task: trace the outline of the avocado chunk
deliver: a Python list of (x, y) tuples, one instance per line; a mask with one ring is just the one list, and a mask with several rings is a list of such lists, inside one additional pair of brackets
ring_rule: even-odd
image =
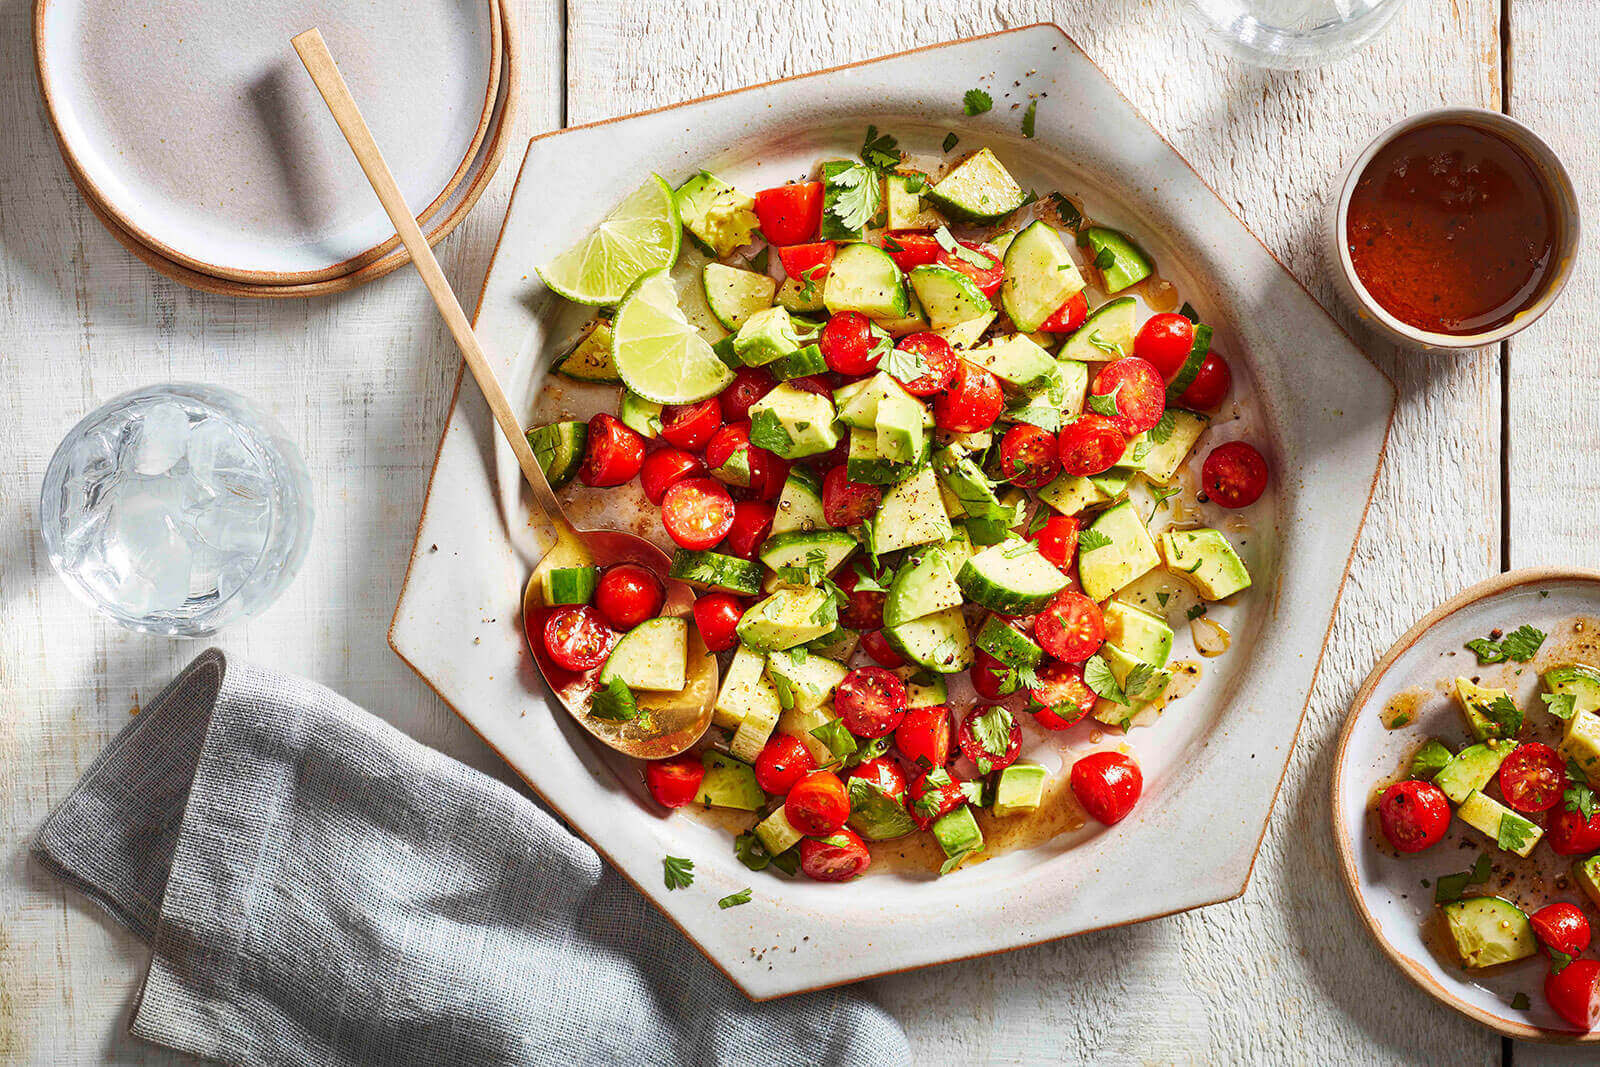
[(1589, 780), (1590, 784), (1600, 786), (1600, 715), (1592, 712), (1578, 712), (1568, 721), (1559, 748), (1563, 756), (1575, 762)]
[(811, 654), (821, 656), (842, 664), (848, 664), (859, 645), (860, 635), (855, 631), (840, 626), (830, 633), (806, 643), (803, 647)]
[(974, 649), (961, 608), (954, 607), (914, 619), (896, 626), (884, 628), (884, 634), (895, 651), (911, 662), (940, 674), (958, 673), (970, 667), (974, 658)]
[(1003, 383), (1019, 393), (1045, 386), (1057, 372), (1058, 364), (1047, 352), (1023, 334), (1011, 334), (968, 349), (963, 358), (988, 370)]
[(760, 224), (754, 210), (754, 199), (741, 193), (729, 183), (706, 170), (694, 175), (675, 191), (675, 201), (684, 226), (700, 245), (717, 258), (724, 258), (737, 248), (749, 243)]
[(791, 468), (778, 500), (772, 526), (772, 535), (796, 531), (810, 531), (829, 528), (821, 504), (821, 480), (804, 467), (796, 466)]
[(1457, 815), (1465, 822), (1490, 838), (1503, 850), (1525, 857), (1531, 852), (1544, 832), (1535, 824), (1478, 790), (1474, 790), (1458, 808)]
[(884, 397), (878, 405), (875, 421), (878, 451), (884, 458), (901, 463), (911, 463), (924, 452), (924, 406), (904, 390)]
[(945, 678), (939, 675), (912, 668), (901, 668), (899, 672), (907, 686), (907, 708), (944, 705), (948, 699), (948, 688)]
[(1135, 659), (1159, 668), (1166, 667), (1171, 652), (1173, 632), (1163, 619), (1136, 606), (1119, 601), (1110, 601), (1104, 610), (1105, 640)]
[(877, 782), (853, 775), (846, 785), (851, 808), (848, 824), (867, 840), (886, 840), (904, 836), (916, 830), (916, 825), (907, 812), (902, 800), (885, 792)]
[(1158, 485), (1168, 485), (1209, 424), (1208, 416), (1172, 407), (1163, 417), (1163, 421), (1146, 434), (1147, 450), (1132, 464), (1151, 482)]
[(1515, 747), (1511, 742), (1495, 740), (1469, 746), (1461, 750), (1434, 776), (1433, 781), (1453, 804), (1462, 804), (1473, 791), (1482, 789), (1496, 774), (1500, 765)]
[(953, 542), (921, 549), (901, 566), (891, 583), (883, 605), (884, 625), (891, 627), (950, 608), (959, 608), (964, 600), (955, 577), (964, 559), (958, 550), (951, 551), (951, 545), (965, 542)]
[(1454, 682), (1453, 692), (1468, 728), (1476, 739), (1485, 740), (1497, 737), (1515, 737), (1521, 722), (1520, 712), (1516, 717), (1515, 725), (1497, 723), (1485, 713), (1484, 708), (1495, 705), (1500, 699), (1511, 701), (1509, 693), (1505, 689), (1479, 687), (1465, 677), (1457, 677)]
[(1586, 858), (1575, 861), (1572, 870), (1574, 879), (1587, 897), (1596, 907), (1600, 907), (1600, 853)]
[(1553, 667), (1542, 676), (1542, 680), (1551, 693), (1573, 695), (1575, 709), (1579, 712), (1600, 712), (1600, 671), (1586, 664), (1574, 663)]
[(941, 543), (950, 539), (954, 534), (931, 466), (923, 465), (910, 477), (893, 486), (885, 496), (871, 525), (870, 541), (873, 552), (879, 554), (928, 543)]
[(624, 390), (619, 410), (619, 419), (627, 426), (649, 440), (658, 436), (662, 426), (661, 417), (663, 405), (640, 397), (630, 391)]
[(842, 665), (824, 657), (794, 650), (779, 650), (769, 654), (766, 661), (766, 673), (775, 687), (781, 706), (802, 711), (817, 708), (829, 700), (847, 672)]
[(1064, 515), (1074, 515), (1088, 508), (1108, 503), (1112, 497), (1102, 491), (1089, 478), (1062, 473), (1037, 491), (1039, 497), (1048, 506)]
[(530, 447), (552, 489), (559, 490), (569, 483), (578, 472), (585, 454), (587, 438), (587, 425), (577, 421), (562, 421), (547, 424), (528, 431), (526, 435)]
[(1160, 539), (1161, 555), (1167, 570), (1188, 580), (1203, 599), (1216, 602), (1247, 588), (1252, 584), (1248, 571), (1231, 545), (1218, 530), (1202, 529), (1164, 532)]
[(737, 358), (747, 366), (762, 366), (796, 353), (800, 347), (799, 335), (788, 310), (781, 306), (772, 306), (753, 313), (744, 321), (734, 336), (732, 347)]
[(1130, 502), (1125, 501), (1105, 510), (1089, 527), (1095, 547), (1085, 549), (1080, 544), (1079, 561), (1080, 579), (1085, 595), (1098, 602), (1106, 600), (1154, 568), (1161, 560), (1144, 522)]
[(621, 380), (612, 357), (612, 332), (608, 323), (601, 318), (590, 322), (571, 351), (553, 367), (557, 373), (574, 380), (607, 384), (618, 384)]
[(756, 812), (765, 802), (765, 795), (757, 783), (752, 766), (730, 756), (709, 750), (700, 755), (705, 772), (694, 802), (709, 807), (721, 807)]
[(741, 642), (758, 651), (767, 652), (788, 649), (825, 635), (837, 627), (837, 605), (830, 591), (817, 588), (781, 588), (746, 611), (736, 629)]
[(755, 834), (771, 855), (776, 856), (799, 843), (804, 835), (789, 822), (786, 816), (784, 807), (780, 805), (765, 819), (755, 827)]
[(878, 448), (876, 430), (851, 429), (850, 442), (846, 460), (846, 476), (852, 481), (878, 485), (891, 485), (910, 477), (917, 469), (915, 464), (901, 463), (883, 456)]
[(714, 706), (713, 724), (728, 729), (737, 728), (747, 717), (759, 719), (771, 718), (775, 722), (783, 710), (777, 692), (765, 670), (765, 658), (761, 653), (741, 645), (722, 680), (722, 684)]
[(969, 516), (983, 518), (990, 517), (999, 507), (999, 502), (991, 483), (974, 460), (950, 447), (944, 447), (934, 453), (933, 466), (941, 483), (960, 503), (961, 512)]
[(1126, 234), (1104, 227), (1089, 227), (1079, 232), (1079, 241), (1093, 253), (1095, 265), (1100, 269), (1106, 293), (1115, 294), (1143, 280), (1152, 273), (1153, 268), (1146, 254)]
[[(1117, 683), (1124, 691), (1128, 703), (1122, 703), (1103, 697), (1097, 700), (1093, 716), (1098, 721), (1127, 731), (1133, 724), (1133, 719), (1152, 706), (1165, 692), (1171, 680), (1171, 673), (1139, 660), (1114, 645), (1107, 644), (1102, 646), (1099, 654), (1105, 659)], [(1142, 667), (1141, 678), (1136, 678), (1134, 672)]]
[(752, 445), (770, 451), (786, 460), (794, 460), (827, 452), (838, 444), (839, 434), (833, 424), (834, 410), (828, 398), (786, 383), (776, 386), (749, 409), (751, 422), (749, 437)]
[(998, 777), (992, 811), (995, 816), (1004, 817), (1038, 809), (1041, 802), (1046, 779), (1046, 769), (1038, 764), (1014, 763), (1001, 771)]
[(1448, 748), (1438, 738), (1430, 738), (1413, 752), (1408, 768), (1407, 778), (1426, 781), (1435, 778), (1454, 757)]
[(1535, 954), (1536, 941), (1528, 916), (1515, 905), (1499, 897), (1473, 897), (1443, 905), (1442, 911), (1447, 928), (1460, 959), (1466, 967), (1478, 969), (1522, 959)]
[(970, 805), (964, 804), (937, 819), (931, 826), (932, 833), (946, 856), (946, 860), (941, 867), (940, 874), (949, 873), (968, 856), (983, 849), (983, 837)]

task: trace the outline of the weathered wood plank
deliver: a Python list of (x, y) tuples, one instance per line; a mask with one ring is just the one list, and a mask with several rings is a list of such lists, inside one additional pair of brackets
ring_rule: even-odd
[[(1500, 362), (1496, 352), (1441, 362), (1402, 356), (1375, 344), (1370, 349), (1401, 386), (1402, 397), (1382, 481), (1356, 560), (1316, 694), (1249, 892), (1242, 900), (1203, 912), (871, 983), (869, 987), (906, 1025), (922, 1060), (1254, 1061), (1347, 1059), (1354, 1048), (1375, 1060), (1422, 1060), (1444, 1048), (1461, 1062), (1499, 1062), (1499, 1042), (1426, 998), (1395, 972), (1365, 936), (1345, 899), (1325, 836), (1330, 746), (1347, 701), (1384, 646), (1420, 614), (1461, 586), (1498, 569)], [(1045, 20), (1064, 25), (1139, 107), (1315, 294), (1331, 305), (1316, 238), (1317, 211), (1343, 161), (1380, 128), (1409, 112), (1449, 101), (1499, 106), (1498, 14), (1494, 6), (1415, 0), (1372, 48), (1339, 63), (1297, 76), (1254, 71), (1219, 59), (1156, 4), (1110, 9), (1092, 2), (991, 4), (950, 0), (912, 5), (796, 5), (769, 0), (689, 5), (661, 0), (588, 0), (569, 9), (569, 122), (579, 123), (922, 44)], [(966, 86), (950, 86), (952, 109)]]

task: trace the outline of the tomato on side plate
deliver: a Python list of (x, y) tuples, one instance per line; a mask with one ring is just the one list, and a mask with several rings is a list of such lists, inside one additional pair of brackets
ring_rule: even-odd
[(734, 517), (729, 531), (724, 540), (724, 547), (732, 554), (747, 560), (753, 559), (757, 549), (770, 533), (776, 509), (770, 504), (762, 501), (742, 501), (734, 504)]
[(908, 709), (900, 724), (895, 731), (895, 744), (902, 757), (909, 762), (926, 770), (944, 766), (949, 761), (950, 741), (950, 725), (948, 709), (941, 705), (927, 705)]
[(1554, 748), (1539, 742), (1528, 742), (1520, 745), (1506, 757), (1498, 771), (1498, 781), (1507, 804), (1519, 812), (1528, 813), (1546, 811), (1560, 802), (1568, 783), (1564, 761)]
[(902, 656), (894, 650), (881, 630), (870, 630), (861, 636), (861, 647), (876, 663), (891, 670), (903, 666), (905, 662)]
[(1075, 797), (1089, 814), (1106, 825), (1113, 825), (1126, 817), (1136, 804), (1142, 792), (1142, 774), (1138, 765), (1131, 757), (1117, 751), (1099, 751), (1087, 755), (1073, 764), (1070, 774), (1070, 785)]
[(1136, 357), (1127, 357), (1107, 363), (1092, 380), (1091, 395), (1113, 398), (1117, 414), (1108, 417), (1127, 438), (1153, 428), (1159, 423), (1166, 407), (1164, 378), (1152, 364)]
[(1170, 381), (1187, 360), (1193, 346), (1194, 326), (1183, 314), (1169, 312), (1154, 315), (1142, 325), (1134, 339), (1133, 355), (1151, 364), (1165, 380)]
[(659, 435), (670, 445), (691, 452), (702, 450), (722, 424), (721, 407), (718, 398), (709, 398), (693, 404), (666, 407), (662, 413), (662, 428)]
[(1076, 554), (1078, 547), (1079, 522), (1077, 516), (1053, 515), (1038, 529), (1028, 534), (1028, 539), (1035, 542), (1041, 555), (1061, 569), (1066, 570)]
[(1218, 446), (1209, 453), (1202, 465), (1201, 487), (1206, 496), (1223, 507), (1233, 509), (1246, 507), (1258, 500), (1268, 484), (1269, 472), (1265, 460), (1254, 447), (1243, 441), (1232, 441)]
[(835, 582), (848, 596), (848, 601), (839, 611), (840, 626), (862, 632), (878, 630), (884, 625), (882, 613), (886, 595), (883, 591), (857, 590), (861, 575), (852, 567), (847, 567), (835, 575)]
[(829, 369), (837, 373), (858, 377), (870, 374), (877, 370), (881, 357), (873, 352), (879, 341), (872, 333), (870, 321), (860, 312), (848, 311), (831, 316), (827, 321), (817, 342)]
[(1600, 810), (1586, 820), (1581, 813), (1567, 810), (1563, 807), (1556, 810), (1550, 815), (1545, 837), (1554, 852), (1560, 855), (1578, 855), (1600, 850)]
[(843, 882), (855, 877), (870, 867), (871, 856), (867, 845), (855, 832), (847, 828), (842, 828), (826, 836), (803, 839), (799, 844), (801, 871), (814, 880), (829, 882)]
[(821, 499), (825, 519), (831, 527), (844, 528), (875, 515), (882, 498), (882, 489), (876, 485), (850, 481), (845, 464), (831, 469), (824, 478)]
[(542, 635), (545, 648), (550, 657), (563, 669), (576, 673), (582, 673), (599, 667), (609, 655), (616, 636), (606, 625), (598, 611), (593, 607), (568, 605), (551, 611), (545, 621)]
[(686, 753), (669, 759), (646, 762), (644, 770), (645, 780), (648, 789), (657, 802), (668, 808), (682, 807), (693, 801), (705, 775), (705, 768), (697, 756)]
[(1004, 397), (998, 381), (991, 372), (959, 358), (950, 386), (934, 399), (934, 415), (937, 426), (946, 431), (971, 433), (986, 430), (995, 422), (1004, 406)]
[(828, 771), (819, 770), (807, 774), (789, 788), (784, 806), (786, 816), (793, 827), (808, 836), (820, 836), (830, 834), (842, 827), (849, 816), (851, 808), (844, 785), (836, 775)]
[(1214, 352), (1208, 352), (1197, 371), (1195, 379), (1178, 399), (1179, 406), (1202, 411), (1213, 410), (1221, 404), (1231, 387), (1231, 370), (1226, 360)]
[(1408, 780), (1395, 783), (1386, 789), (1380, 798), (1377, 808), (1381, 830), (1386, 840), (1401, 853), (1414, 853), (1427, 849), (1442, 839), (1448, 829), (1451, 815), (1449, 803), (1441, 789), (1430, 782)]
[(936, 263), (941, 252), (938, 242), (931, 234), (913, 233), (890, 233), (882, 236), (879, 243), (903, 272), (911, 271), (914, 267)]
[(1020, 423), (1007, 430), (1000, 443), (1000, 463), (1002, 475), (1016, 486), (1035, 490), (1051, 481), (1060, 473), (1060, 458), (1056, 440), (1052, 434), (1032, 424)]
[(966, 275), (988, 297), (994, 297), (1003, 283), (1004, 275), (1002, 260), (990, 247), (976, 242), (966, 241), (957, 241), (966, 251), (966, 255), (941, 249), (935, 261)]
[(1064, 589), (1056, 594), (1035, 619), (1033, 634), (1042, 649), (1056, 659), (1071, 663), (1082, 663), (1095, 654), (1105, 640), (1106, 633), (1104, 617), (1098, 605), (1081, 593)]
[(1094, 708), (1097, 696), (1084, 680), (1081, 665), (1050, 661), (1035, 669), (1040, 684), (1030, 688), (1029, 693), (1032, 703), (1038, 705), (1033, 710), (1036, 722), (1047, 729), (1055, 731), (1065, 730), (1083, 720)]
[(798, 244), (778, 248), (777, 252), (785, 273), (796, 280), (797, 284), (803, 286), (809, 281), (819, 285), (825, 279), (836, 253), (836, 245), (831, 240), (806, 244)]
[(913, 779), (907, 789), (907, 812), (920, 829), (926, 829), (941, 816), (953, 810), (965, 802), (965, 795), (960, 786), (960, 781), (941, 768), (936, 768)]
[(677, 482), (666, 491), (662, 504), (662, 523), (675, 543), (684, 548), (694, 550), (709, 549), (723, 539), (731, 528), (734, 520), (734, 504), (726, 488), (712, 478), (691, 478)]
[(1080, 290), (1047, 318), (1040, 326), (1041, 332), (1062, 333), (1070, 333), (1076, 331), (1087, 318), (1088, 308), (1086, 294)]
[(737, 423), (747, 421), (749, 409), (775, 387), (777, 383), (770, 373), (760, 367), (742, 367), (736, 371), (733, 381), (718, 396), (724, 423)]
[(925, 369), (915, 377), (907, 381), (901, 381), (907, 392), (920, 397), (934, 396), (949, 386), (956, 372), (957, 358), (949, 342), (937, 334), (929, 332), (918, 332), (904, 337), (895, 345), (898, 350), (910, 353), (917, 358)]
[(1117, 424), (1107, 417), (1092, 413), (1084, 413), (1062, 428), (1057, 437), (1062, 470), (1068, 474), (1087, 477), (1103, 473), (1113, 465), (1127, 447), (1127, 439)]
[(963, 754), (977, 767), (980, 775), (1009, 766), (1017, 760), (1021, 745), (1021, 728), (1009, 711), (1003, 705), (995, 704), (988, 707), (975, 709), (964, 718), (958, 730), (958, 744)]
[(1589, 959), (1578, 959), (1568, 964), (1558, 972), (1551, 973), (1545, 980), (1545, 996), (1552, 1009), (1565, 1021), (1583, 1031), (1591, 1031), (1600, 1019), (1600, 961)]
[(774, 734), (766, 743), (753, 765), (757, 784), (765, 793), (784, 796), (801, 779), (816, 769), (815, 761), (805, 743), (793, 736), (784, 734)]
[(899, 767), (891, 760), (885, 757), (880, 757), (860, 763), (851, 774), (851, 780), (860, 778), (873, 784), (886, 795), (897, 800), (903, 800), (906, 788), (906, 779)]
[(758, 192), (754, 198), (754, 210), (759, 221), (762, 234), (772, 245), (791, 245), (811, 240), (819, 230), (823, 205), (823, 189), (820, 180), (789, 184)]
[(1530, 922), (1541, 945), (1547, 949), (1574, 957), (1587, 949), (1591, 940), (1591, 929), (1587, 918), (1580, 907), (1561, 900), (1544, 906), (1530, 916)]
[(586, 452), (578, 474), (584, 485), (595, 487), (609, 487), (624, 484), (638, 474), (644, 461), (645, 444), (643, 438), (612, 415), (601, 412), (592, 417), (588, 422)]
[(679, 448), (669, 446), (649, 453), (644, 460), (640, 474), (641, 484), (648, 500), (659, 507), (666, 491), (671, 485), (688, 477), (703, 476), (707, 473), (704, 463), (699, 457)]
[(658, 616), (665, 598), (665, 593), (659, 578), (646, 567), (635, 563), (621, 563), (609, 567), (600, 578), (594, 596), (594, 605), (604, 620), (614, 629), (621, 631), (630, 630), (646, 620)]
[(720, 652), (733, 648), (738, 642), (736, 628), (745, 610), (740, 601), (732, 594), (721, 592), (714, 592), (700, 596), (692, 606), (695, 623), (708, 650), (712, 652)]
[(852, 669), (836, 687), (833, 704), (834, 709), (851, 733), (859, 737), (878, 738), (893, 732), (903, 719), (906, 711), (907, 692), (904, 681), (883, 667), (868, 666)]

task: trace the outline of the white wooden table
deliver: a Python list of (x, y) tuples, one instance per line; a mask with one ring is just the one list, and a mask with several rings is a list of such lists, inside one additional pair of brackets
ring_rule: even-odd
[[(243, 390), (282, 420), (302, 445), (316, 486), (317, 540), (302, 575), (275, 607), (219, 640), (229, 651), (318, 679), (427, 743), (509, 779), (495, 758), (389, 651), (384, 640), (458, 361), (418, 280), (408, 270), (343, 296), (298, 303), (243, 302), (197, 294), (155, 275), (114, 244), (75, 195), (46, 126), (31, 69), (30, 0), (0, 0), (0, 456), (0, 924), (0, 1063), (166, 1063), (176, 1059), (126, 1036), (125, 1019), (144, 948), (25, 860), (31, 832), (138, 704), (198, 648), (127, 633), (91, 617), (52, 575), (37, 534), (36, 495), (52, 447), (79, 415), (121, 391), (160, 380), (211, 380)], [(1416, 617), (1457, 589), (1503, 568), (1540, 563), (1600, 564), (1594, 505), (1600, 492), (1600, 392), (1592, 387), (1600, 247), (1591, 235), (1568, 294), (1547, 319), (1506, 346), (1452, 359), (1408, 355), (1363, 338), (1402, 389), (1388, 456), (1315, 695), (1247, 893), (1232, 904), (866, 985), (904, 1024), (921, 1060), (938, 1061), (1509, 1062), (1513, 1049), (1413, 990), (1366, 939), (1345, 898), (1325, 832), (1331, 743), (1345, 703), (1380, 651)], [(1332, 307), (1315, 237), (1317, 211), (1343, 161), (1380, 128), (1414, 110), (1456, 102), (1506, 110), (1545, 133), (1570, 166), (1594, 232), (1600, 225), (1600, 89), (1588, 59), (1600, 27), (1600, 0), (1413, 0), (1372, 47), (1323, 69), (1288, 76), (1245, 68), (1208, 50), (1175, 21), (1174, 0), (924, 0), (918, 4), (768, 0), (517, 0), (528, 62), (521, 136), (926, 43), (1049, 19), (1062, 24), (1311, 290)], [(516, 149), (476, 211), (439, 249), (446, 269), (469, 302), (480, 284), (516, 168)], [(1562, 1050), (1517, 1046), (1517, 1064), (1563, 1060)]]

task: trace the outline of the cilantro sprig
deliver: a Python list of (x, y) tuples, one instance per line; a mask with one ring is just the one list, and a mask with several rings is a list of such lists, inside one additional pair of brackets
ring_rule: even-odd
[(1476, 638), (1465, 642), (1465, 646), (1476, 654), (1480, 667), (1506, 661), (1527, 662), (1536, 654), (1548, 635), (1527, 623), (1502, 637), (1497, 637), (1497, 631), (1484, 638)]
[(695, 865), (693, 861), (687, 858), (670, 856), (664, 857), (664, 883), (667, 890), (686, 888), (692, 884), (694, 879), (693, 869)]
[(974, 116), (984, 113), (992, 109), (993, 101), (989, 93), (981, 89), (974, 88), (966, 91), (963, 97), (963, 105), (966, 116)]
[(858, 231), (868, 225), (878, 212), (882, 201), (881, 176), (879, 170), (865, 164), (855, 164), (832, 176), (828, 181), (840, 191), (829, 210), (844, 228)]

